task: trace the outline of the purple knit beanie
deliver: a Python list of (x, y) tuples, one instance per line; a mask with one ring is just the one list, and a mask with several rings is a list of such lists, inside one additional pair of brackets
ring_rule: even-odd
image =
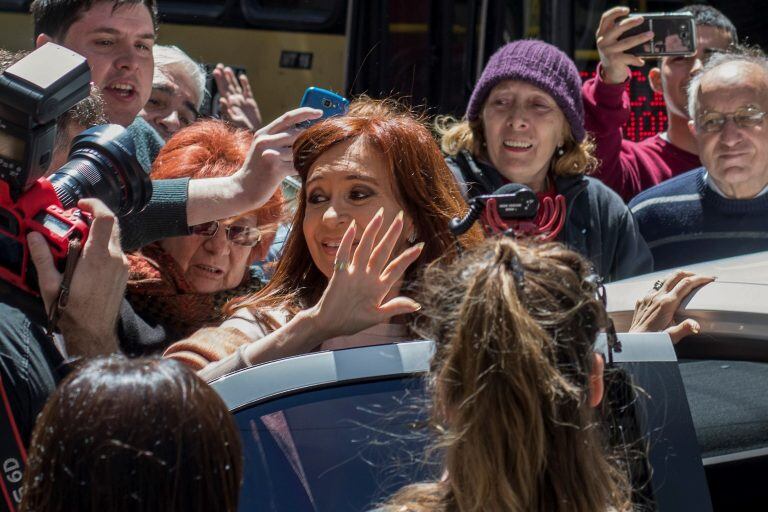
[(517, 80), (527, 82), (545, 91), (552, 97), (563, 112), (571, 128), (574, 138), (580, 143), (585, 137), (583, 103), (581, 93), (582, 82), (575, 64), (567, 55), (557, 48), (540, 40), (519, 40), (507, 44), (501, 48), (491, 57), (474, 89), (467, 108), (466, 116), (471, 122), (478, 118), (484, 103), (493, 87), (504, 80)]

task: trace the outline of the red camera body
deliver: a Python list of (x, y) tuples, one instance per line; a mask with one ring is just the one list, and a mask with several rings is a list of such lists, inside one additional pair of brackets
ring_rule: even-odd
[(14, 202), (8, 184), (0, 179), (0, 278), (32, 294), (39, 295), (34, 269), (30, 264), (30, 260), (26, 237), (28, 233), (34, 231), (43, 235), (48, 243), (57, 268), (62, 272), (69, 247), (69, 241), (76, 238), (83, 241), (87, 239), (91, 215), (76, 208), (64, 209), (51, 183), (45, 179), (39, 179)]

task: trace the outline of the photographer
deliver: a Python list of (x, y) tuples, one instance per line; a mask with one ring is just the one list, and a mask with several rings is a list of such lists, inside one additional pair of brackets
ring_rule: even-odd
[(631, 73), (630, 67), (644, 66), (644, 60), (626, 51), (652, 38), (649, 32), (619, 40), (625, 32), (642, 23), (642, 18), (624, 18), (631, 12), (625, 7), (615, 7), (603, 13), (596, 35), (596, 43), (600, 58), (596, 77), (585, 82), (582, 89), (585, 112), (585, 128), (593, 135), (596, 145), (596, 157), (602, 162), (594, 176), (600, 179), (620, 195), (627, 202), (644, 190), (701, 165), (695, 141), (688, 128), (689, 119), (685, 89), (692, 76), (700, 71), (708, 55), (715, 51), (725, 50), (737, 42), (736, 29), (730, 20), (715, 8), (702, 5), (689, 5), (679, 10), (693, 13), (697, 33), (697, 53), (691, 57), (678, 56), (662, 58), (648, 73), (648, 81), (653, 91), (663, 93), (668, 121), (667, 130), (643, 141), (635, 142), (623, 138), (622, 128), (629, 118), (630, 104), (627, 86)]

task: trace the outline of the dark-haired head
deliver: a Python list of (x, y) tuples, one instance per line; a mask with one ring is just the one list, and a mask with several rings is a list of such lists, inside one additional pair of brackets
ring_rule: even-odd
[(20, 510), (27, 512), (101, 511), (184, 512), (236, 512), (242, 473), (242, 460), (240, 440), (234, 421), (219, 396), (190, 370), (176, 361), (160, 359), (127, 359), (115, 356), (87, 361), (63, 381), (48, 401), (37, 421), (30, 447), (23, 500)]
[(711, 6), (702, 4), (692, 4), (680, 8), (677, 12), (689, 12), (693, 15), (694, 23), (698, 26), (703, 26), (712, 27), (723, 31), (729, 35), (731, 40), (731, 44), (738, 43), (737, 29), (730, 19), (717, 9)]
[[(345, 168), (352, 159), (371, 163), (365, 170), (378, 182), (379, 192), (352, 191), (355, 196), (349, 198), (350, 210), (362, 209), (368, 195), (378, 202), (384, 195), (397, 206), (384, 214), (392, 219), (399, 209), (404, 212), (405, 227), (403, 235), (410, 243), (423, 242), (424, 248), (419, 259), (406, 273), (403, 293), (408, 294), (407, 288), (424, 265), (442, 256), (450, 257), (457, 255), (457, 244), (448, 227), (450, 219), (464, 214), (465, 208), (459, 189), (430, 132), (420, 120), (391, 101), (385, 102), (363, 99), (352, 103), (349, 115), (327, 119), (307, 129), (294, 143), (294, 165), (305, 186), (300, 194), (291, 232), (272, 280), (256, 297), (240, 303), (253, 309), (278, 306), (296, 310), (310, 306), (319, 298), (327, 283), (327, 262), (317, 261), (308, 244), (316, 242), (307, 238), (309, 217), (317, 218), (316, 212), (327, 197), (338, 197), (349, 192), (342, 189), (346, 180), (324, 184), (320, 201), (311, 184), (315, 170), (324, 166)], [(465, 245), (475, 245), (481, 238), (479, 231), (471, 231), (460, 240)], [(359, 226), (360, 234), (365, 226)]]
[(34, 35), (36, 39), (41, 34), (45, 34), (56, 40), (63, 41), (70, 27), (98, 2), (109, 2), (113, 4), (113, 11), (123, 6), (132, 5), (144, 5), (150, 14), (156, 32), (158, 23), (157, 5), (155, 0), (33, 0), (30, 7), (34, 22)]
[(432, 265), (425, 273), (419, 301), (423, 306), (423, 323), (417, 330), (437, 343), (431, 375), (434, 420), (441, 434), (437, 447), (444, 455), (446, 478), (439, 483), (407, 487), (394, 498), (392, 510), (440, 510), (571, 511), (626, 510), (629, 505), (628, 485), (622, 471), (610, 461), (595, 409), (602, 397), (602, 359), (592, 351), (596, 336), (608, 321), (589, 262), (560, 244), (522, 245), (509, 238), (493, 239), (469, 252), (451, 265)]

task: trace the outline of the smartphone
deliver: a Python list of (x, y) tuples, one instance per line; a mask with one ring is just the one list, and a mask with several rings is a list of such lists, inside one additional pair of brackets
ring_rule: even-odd
[(323, 114), (320, 118), (303, 122), (299, 124), (303, 129), (323, 119), (335, 116), (341, 116), (346, 114), (349, 109), (349, 101), (345, 98), (333, 92), (317, 87), (308, 87), (305, 92), (300, 103), (300, 107), (311, 107), (317, 109), (322, 110)]
[(629, 18), (641, 16), (644, 20), (640, 25), (625, 32), (619, 39), (624, 39), (628, 37), (650, 31), (654, 33), (653, 39), (647, 42), (630, 49), (626, 52), (642, 57), (655, 58), (669, 56), (689, 56), (695, 54), (697, 47), (696, 27), (692, 13), (687, 12), (679, 13), (658, 13), (630, 14)]

